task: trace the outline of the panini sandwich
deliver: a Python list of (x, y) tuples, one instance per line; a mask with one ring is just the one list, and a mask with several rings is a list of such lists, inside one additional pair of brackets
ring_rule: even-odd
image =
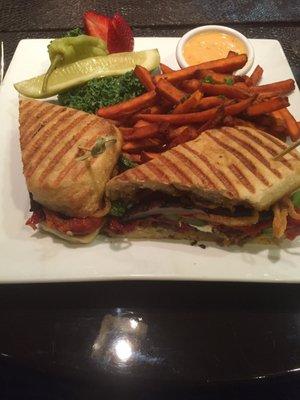
[(105, 202), (104, 195), (106, 183), (111, 178), (121, 150), (122, 138), (118, 129), (108, 121), (94, 115), (73, 109), (35, 100), (21, 100), (19, 109), (20, 141), (24, 173), (28, 189), (31, 195), (33, 216), (26, 223), (34, 228), (38, 225), (44, 230), (48, 231), (72, 242), (89, 242), (96, 236), (102, 226), (109, 207)]
[(108, 182), (106, 191), (108, 199), (112, 202), (112, 215), (105, 228), (107, 234), (111, 236), (124, 236), (134, 238), (167, 238), (197, 240), (211, 240), (223, 245), (240, 244), (252, 239), (275, 240), (284, 237), (291, 239), (300, 234), (300, 212), (295, 209), (290, 197), (300, 186), (300, 153), (294, 150), (276, 160), (272, 159), (288, 146), (265, 132), (249, 127), (240, 126), (233, 128), (229, 127), (207, 130), (196, 139), (173, 148), (150, 161), (125, 172), (113, 178)]

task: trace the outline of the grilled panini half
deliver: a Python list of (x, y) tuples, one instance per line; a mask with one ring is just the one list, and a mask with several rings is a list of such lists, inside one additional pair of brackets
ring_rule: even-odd
[[(122, 140), (119, 130), (108, 121), (91, 114), (49, 103), (35, 100), (21, 100), (19, 109), (20, 139), (24, 173), (28, 189), (32, 194), (34, 200), (49, 209), (71, 217), (78, 217), (101, 216), (105, 212), (103, 198), (106, 184), (111, 176), (121, 150)], [(104, 152), (94, 157), (90, 156), (83, 160), (79, 157), (94, 147), (98, 139), (107, 137), (115, 139), (107, 145)]]
[(148, 189), (165, 193), (175, 196), (188, 196), (200, 201), (226, 207), (241, 205), (260, 211), (266, 210), (278, 200), (294, 191), (300, 187), (300, 154), (296, 151), (292, 151), (275, 162), (273, 158), (288, 146), (265, 132), (249, 127), (242, 126), (233, 128), (227, 127), (205, 131), (197, 139), (178, 146), (162, 154), (155, 159), (115, 177), (107, 183), (107, 195), (109, 199), (114, 200), (121, 199), (129, 203), (135, 198), (141, 190)]
[(294, 151), (274, 162), (273, 157), (286, 148), (285, 144), (266, 133), (249, 127), (228, 128), (224, 127), (220, 129), (207, 130), (197, 139), (175, 147), (147, 163), (127, 171), (111, 180), (107, 186), (107, 195), (111, 201), (116, 201), (112, 208), (115, 212), (115, 217), (111, 217), (106, 224), (105, 231), (109, 236), (125, 236), (131, 238), (164, 238), (214, 241), (222, 245), (241, 244), (253, 240), (260, 242), (269, 243), (284, 236), (291, 240), (300, 234), (298, 227), (300, 215), (294, 208), (289, 196), (294, 191), (300, 187), (300, 154)]

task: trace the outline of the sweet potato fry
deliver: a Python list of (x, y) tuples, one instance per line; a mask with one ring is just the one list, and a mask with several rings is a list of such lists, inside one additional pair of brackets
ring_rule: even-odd
[(129, 135), (133, 133), (134, 128), (130, 127), (119, 127), (119, 129), (121, 132), (124, 138)]
[(147, 138), (149, 139), (138, 140), (140, 141), (127, 142), (123, 145), (122, 150), (123, 151), (129, 153), (138, 153), (142, 151), (142, 150), (153, 149), (153, 150), (157, 149), (157, 150), (161, 148), (162, 144), (162, 143), (159, 139), (155, 138)]
[(151, 122), (166, 122), (172, 125), (185, 125), (195, 123), (199, 123), (204, 122), (214, 117), (218, 110), (218, 108), (211, 108), (211, 109), (199, 112), (192, 113), (186, 114), (141, 114), (137, 116)]
[(225, 126), (229, 126), (233, 127), (238, 126), (245, 126), (255, 128), (255, 124), (249, 121), (243, 120), (245, 119), (240, 119), (240, 118), (228, 115), (223, 120), (223, 125)]
[(245, 92), (248, 92), (249, 90), (249, 88), (245, 82), (235, 82), (233, 86)]
[(202, 125), (197, 131), (197, 133), (198, 135), (205, 131), (205, 130), (212, 129), (221, 125), (222, 125), (225, 115), (225, 111), (223, 106), (220, 106), (218, 110), (214, 117), (213, 117)]
[(277, 120), (282, 120), (283, 122), (283, 118), (280, 112), (280, 110), (276, 110), (276, 111), (271, 112), (272, 117), (276, 119)]
[(289, 102), (287, 97), (281, 98), (283, 97), (278, 97), (272, 99), (257, 103), (258, 104), (253, 104), (247, 108), (247, 115), (250, 116), (255, 116), (272, 112), (289, 106)]
[(203, 96), (203, 94), (199, 91), (197, 90), (188, 98), (184, 101), (176, 106), (173, 111), (173, 114), (182, 114), (186, 113), (191, 112), (196, 109), (200, 102)]
[(246, 84), (249, 86), (256, 86), (259, 82), (261, 79), (263, 74), (263, 70), (261, 66), (257, 65), (250, 77), (246, 80)]
[(140, 113), (153, 114), (159, 114), (163, 113), (169, 109), (172, 105), (168, 106), (161, 104), (156, 104), (154, 105), (146, 108), (140, 111)]
[(197, 110), (200, 111), (205, 110), (222, 105), (225, 101), (225, 98), (224, 98), (217, 96), (208, 96), (210, 97), (205, 97), (201, 99), (197, 107)]
[(227, 55), (227, 58), (233, 57), (238, 55), (238, 53), (233, 51), (229, 51)]
[(160, 68), (163, 74), (170, 73), (170, 72), (174, 72), (174, 70), (168, 66), (162, 63), (160, 63)]
[(293, 79), (287, 79), (289, 80), (280, 81), (269, 84), (258, 86), (256, 86), (250, 87), (250, 92), (253, 93), (275, 92), (279, 92), (282, 95), (286, 94), (294, 90), (295, 88), (295, 83)]
[(280, 114), (280, 110), (279, 110), (266, 114), (260, 115), (256, 117), (254, 117), (254, 123), (258, 126), (262, 126), (263, 129), (268, 128), (268, 129), (272, 134), (277, 133), (281, 134), (282, 135), (287, 136), (289, 135), (285, 121), (282, 118)]
[(138, 65), (137, 65), (134, 70), (134, 73), (139, 80), (142, 85), (149, 91), (151, 91), (155, 89), (155, 86), (152, 80), (152, 77), (150, 73), (145, 67)]
[(275, 91), (277, 92), (268, 92), (258, 93), (257, 100), (258, 101), (264, 101), (264, 100), (276, 97), (280, 97), (282, 96), (282, 92), (281, 92)]
[(236, 71), (240, 69), (246, 64), (247, 60), (247, 55), (243, 54), (239, 54), (231, 57), (208, 62), (200, 64), (201, 65), (197, 68), (200, 69), (210, 69), (216, 71), (214, 72), (227, 73), (231, 73)]
[(228, 97), (226, 98), (241, 99), (245, 99), (249, 97), (248, 93), (238, 88), (224, 84), (216, 84), (202, 83), (201, 87), (201, 91), (206, 94), (208, 95), (215, 96), (222, 95)]
[(178, 89), (171, 83), (165, 79), (160, 79), (162, 80), (159, 80), (156, 86), (156, 91), (163, 97), (169, 101), (173, 104), (179, 104), (186, 95), (184, 92), (179, 89)]
[(155, 91), (151, 91), (139, 96), (129, 100), (116, 104), (116, 105), (100, 108), (97, 113), (100, 116), (104, 118), (119, 119), (125, 116), (127, 116), (139, 111), (145, 107), (149, 107), (155, 104), (157, 95)]
[(125, 140), (128, 141), (134, 141), (143, 139), (148, 138), (152, 138), (158, 136), (160, 132), (159, 129), (159, 125), (156, 123), (147, 123), (149, 124), (143, 126), (137, 127), (134, 128), (132, 133), (127, 135), (126, 134)]
[(292, 141), (295, 141), (299, 139), (300, 137), (300, 129), (299, 125), (293, 116), (287, 108), (284, 108), (279, 111), (279, 112), (286, 124), (289, 135)]
[(134, 124), (134, 128), (144, 127), (145, 126), (151, 124), (147, 121), (145, 121), (141, 119), (139, 120)]
[(184, 80), (181, 85), (181, 87), (185, 92), (189, 93), (193, 93), (197, 90), (200, 90), (201, 86), (201, 84), (200, 80), (196, 79), (187, 79), (189, 80)]
[(136, 154), (132, 153), (133, 154), (123, 152), (123, 155), (127, 158), (133, 162), (138, 163), (136, 164), (140, 164), (142, 163), (141, 159), (141, 155), (140, 154)]
[(150, 152), (142, 151), (141, 154), (141, 162), (147, 162), (152, 160), (153, 159), (158, 157), (162, 153), (154, 152)]
[(169, 143), (168, 148), (171, 148), (176, 146), (180, 144), (194, 139), (198, 137), (198, 133), (197, 130), (191, 127), (186, 127), (180, 134), (173, 138), (171, 142)]
[(228, 81), (232, 81), (232, 83), (236, 81), (236, 77), (234, 75), (226, 74), (219, 73), (212, 70), (204, 70), (200, 69), (200, 70), (196, 72), (196, 76), (200, 78), (200, 79), (204, 79), (208, 77), (212, 80), (212, 83), (218, 83), (223, 84), (227, 82)]
[(167, 137), (170, 142), (174, 140), (176, 137), (180, 136), (186, 131), (190, 132), (190, 135), (196, 137), (197, 135), (197, 130), (191, 125), (184, 125), (176, 128), (170, 129), (169, 130)]
[(254, 96), (247, 99), (241, 100), (234, 104), (233, 104), (226, 106), (225, 107), (225, 114), (228, 115), (236, 115), (246, 110), (252, 103), (255, 99), (255, 96)]
[(186, 68), (166, 74), (161, 75), (161, 77), (166, 79), (171, 82), (176, 82), (192, 78), (197, 70), (204, 69), (210, 69), (216, 72), (225, 73), (231, 73), (241, 68), (245, 65), (247, 61), (247, 57), (244, 53), (240, 55), (238, 55), (213, 61), (202, 63), (194, 66), (190, 66)]

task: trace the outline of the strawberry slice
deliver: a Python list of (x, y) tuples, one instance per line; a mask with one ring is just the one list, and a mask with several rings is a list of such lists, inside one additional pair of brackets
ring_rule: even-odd
[(132, 51), (134, 46), (134, 40), (133, 33), (131, 28), (125, 19), (117, 12), (110, 21), (108, 27), (107, 42), (107, 46), (109, 53), (128, 52)]
[(99, 14), (94, 11), (88, 11), (86, 12), (85, 12), (83, 17), (85, 30), (88, 35), (98, 37), (107, 42), (108, 29), (110, 22), (110, 18), (102, 14)]

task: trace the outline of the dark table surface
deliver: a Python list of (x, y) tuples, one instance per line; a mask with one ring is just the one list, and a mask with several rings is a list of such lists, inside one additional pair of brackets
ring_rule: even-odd
[[(299, 285), (190, 282), (102, 282), (94, 283), (12, 285), (0, 285), (0, 399), (49, 399), (138, 398), (145, 399), (161, 398), (250, 399), (298, 399), (300, 395), (300, 289)], [(111, 15), (116, 10), (122, 12), (134, 29), (136, 36), (178, 36), (195, 26), (212, 23), (223, 24), (236, 28), (251, 38), (275, 38), (281, 42), (299, 84), (300, 78), (300, 0), (263, 1), (159, 1), (101, 1), (51, 0), (45, 1), (1, 0), (0, 5), (0, 38), (4, 41), (6, 69), (20, 39), (60, 36), (65, 30), (82, 24), (81, 15), (87, 9), (95, 9)]]

